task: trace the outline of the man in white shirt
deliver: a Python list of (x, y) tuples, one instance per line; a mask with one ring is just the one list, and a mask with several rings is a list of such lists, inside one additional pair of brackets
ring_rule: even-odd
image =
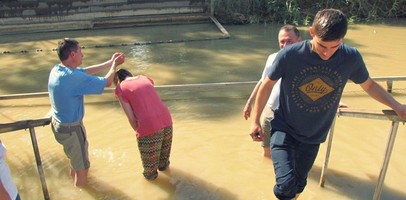
[[(264, 110), (261, 116), (261, 124), (264, 136), (263, 138), (258, 138), (258, 141), (262, 141), (261, 145), (264, 150), (264, 156), (271, 157), (270, 150), (270, 133), (271, 129), (270, 122), (273, 118), (273, 112), (279, 105), (280, 79), (275, 85), (268, 100), (267, 105)], [(295, 26), (291, 25), (285, 25), (280, 28), (278, 36), (278, 40), (280, 49), (291, 44), (301, 41), (300, 32)], [(271, 54), (268, 58), (261, 78), (256, 85), (251, 94), (244, 108), (243, 113), (245, 119), (247, 120), (250, 116), (252, 103), (256, 101), (255, 100), (259, 87), (264, 79), (266, 78), (272, 64), (278, 52)]]
[(16, 186), (12, 179), (10, 170), (6, 162), (6, 156), (7, 150), (3, 143), (2, 143), (0, 139), (0, 199), (3, 200), (20, 200), (20, 197)]

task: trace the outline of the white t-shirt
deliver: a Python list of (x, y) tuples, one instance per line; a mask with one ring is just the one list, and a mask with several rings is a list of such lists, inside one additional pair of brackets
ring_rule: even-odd
[(11, 199), (16, 199), (18, 193), (17, 188), (12, 179), (10, 171), (6, 162), (5, 158), (7, 151), (7, 150), (3, 143), (0, 140), (0, 180), (2, 183), (4, 188), (5, 188), (9, 195)]
[[(269, 98), (267, 102), (267, 105), (269, 105), (273, 111), (279, 107), (279, 101), (280, 87), (281, 79), (279, 79), (275, 84), (273, 88)], [(274, 53), (270, 55), (269, 55), (267, 60), (261, 77), (261, 81), (265, 80), (265, 78), (267, 78), (271, 68), (273, 62), (277, 54), (278, 53)]]

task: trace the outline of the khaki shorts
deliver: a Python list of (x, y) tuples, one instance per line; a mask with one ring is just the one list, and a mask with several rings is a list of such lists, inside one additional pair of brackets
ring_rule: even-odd
[(269, 105), (266, 105), (266, 106), (263, 111), (261, 116), (261, 120), (260, 122), (261, 124), (264, 137), (261, 146), (264, 147), (270, 147), (270, 143), (271, 127), (271, 121), (274, 117), (274, 112)]
[(52, 118), (51, 127), (54, 134), (56, 141), (62, 145), (65, 153), (70, 160), (71, 168), (75, 170), (82, 170), (90, 168), (90, 163), (88, 155), (88, 144), (86, 136), (86, 132), (82, 122), (66, 123), (60, 123), (53, 119)]

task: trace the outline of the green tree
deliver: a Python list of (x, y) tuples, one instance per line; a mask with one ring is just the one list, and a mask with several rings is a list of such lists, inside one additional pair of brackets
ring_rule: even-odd
[(406, 18), (406, 0), (214, 0), (214, 14), (224, 23), (240, 24), (247, 23), (274, 22), (272, 23), (289, 23), (297, 25), (309, 25), (317, 11), (324, 8), (337, 8), (342, 10), (349, 18), (351, 22), (372, 22), (390, 18)]

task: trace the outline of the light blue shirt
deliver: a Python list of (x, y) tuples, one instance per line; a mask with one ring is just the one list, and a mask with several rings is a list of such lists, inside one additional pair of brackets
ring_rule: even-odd
[(51, 71), (49, 77), (48, 85), (49, 97), (51, 102), (53, 118), (62, 123), (69, 123), (81, 121), (84, 115), (84, 95), (91, 94), (101, 94), (104, 90), (107, 80), (107, 78), (89, 75), (85, 73), (86, 69), (82, 68), (78, 68), (74, 70), (57, 64)]

